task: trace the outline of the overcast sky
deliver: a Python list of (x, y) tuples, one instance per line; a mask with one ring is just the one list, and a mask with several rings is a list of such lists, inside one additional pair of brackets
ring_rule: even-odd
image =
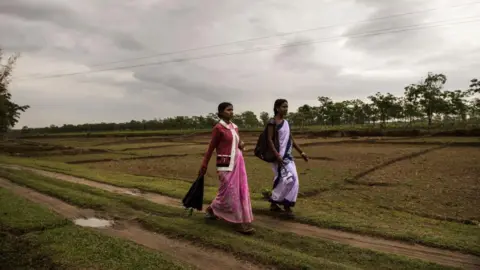
[[(447, 74), (449, 89), (466, 88), (470, 79), (480, 76), (480, 22), (451, 24), (480, 16), (480, 3), (454, 8), (448, 6), (475, 2), (466, 0), (397, 0), (298, 0), (294, 1), (264, 0), (0, 0), (0, 46), (8, 53), (18, 52), (22, 54), (17, 64), (10, 89), (16, 102), (30, 105), (17, 127), (25, 125), (32, 127), (46, 126), (52, 124), (123, 121), (159, 118), (180, 115), (198, 115), (214, 112), (219, 101), (232, 101), (237, 112), (248, 110), (270, 112), (275, 98), (287, 98), (293, 108), (303, 104), (317, 105), (317, 96), (329, 96), (336, 100), (358, 98), (362, 99), (378, 91), (402, 94), (404, 86), (416, 82), (429, 71)], [(252, 50), (261, 48), (268, 50), (175, 63), (99, 72), (89, 72), (102, 69)], [(272, 35), (276, 37), (176, 54), (166, 55), (100, 66), (105, 63)], [(436, 21), (449, 26), (355, 38), (351, 36), (384, 29), (400, 29), (412, 25), (434, 25)], [(381, 20), (369, 20), (389, 15), (438, 8), (439, 10)], [(46, 75), (88, 71), (80, 75), (38, 79), (32, 79), (33, 75)], [(331, 25), (337, 26), (285, 36), (281, 33), (317, 28)], [(300, 43), (304, 46), (276, 46)]]

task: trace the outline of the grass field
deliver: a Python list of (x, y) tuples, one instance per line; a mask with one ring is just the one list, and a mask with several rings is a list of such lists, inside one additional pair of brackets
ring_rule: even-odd
[[(421, 244), (480, 256), (480, 157), (480, 137), (424, 137), (420, 138), (388, 137), (351, 138), (347, 137), (328, 138), (299, 135), (297, 140), (312, 159), (307, 164), (298, 158), (296, 164), (300, 179), (300, 193), (296, 208), (296, 222), (326, 228)], [(331, 243), (261, 227), (252, 239), (229, 232), (222, 224), (201, 224), (201, 217), (183, 218), (181, 210), (152, 204), (141, 200), (107, 193), (29, 173), (2, 169), (2, 177), (81, 207), (91, 208), (115, 214), (122, 218), (133, 215), (147, 228), (174, 238), (180, 238), (231, 253), (257, 264), (289, 269), (320, 269), (334, 269), (347, 267), (393, 269), (433, 268), (440, 267), (394, 256)], [(195, 177), (208, 142), (208, 135), (199, 135), (166, 142), (164, 138), (140, 137), (129, 140), (114, 138), (36, 138), (31, 140), (37, 143), (68, 146), (77, 149), (94, 149), (106, 152), (70, 154), (39, 150), (37, 155), (0, 156), (0, 164), (14, 164), (81, 177), (102, 183), (180, 198), (185, 194)], [(255, 215), (270, 215), (267, 202), (262, 199), (261, 190), (271, 187), (273, 175), (269, 164), (262, 162), (247, 151), (245, 157)], [(205, 203), (214, 198), (218, 182), (212, 160), (206, 179)], [(251, 150), (256, 140), (255, 133), (242, 136)], [(154, 214), (150, 216), (138, 215), (138, 211)]]
[[(201, 221), (201, 217), (183, 218), (182, 210), (166, 206), (159, 206), (144, 200), (123, 195), (116, 195), (78, 184), (66, 182), (33, 174), (29, 172), (1, 169), (0, 175), (16, 183), (64, 200), (74, 205), (103, 211), (113, 214), (118, 218), (135, 216), (142, 224), (151, 230), (176, 238), (181, 238), (193, 241), (203, 246), (217, 248), (228, 251), (261, 264), (274, 266), (283, 269), (347, 269), (353, 267), (368, 269), (372, 267), (378, 267), (385, 269), (439, 269), (443, 267), (414, 260), (409, 260), (393, 255), (388, 255), (338, 244), (331, 243), (307, 237), (301, 237), (260, 227), (257, 234), (252, 237), (241, 236), (233, 232), (223, 224), (206, 224)], [(144, 212), (154, 214), (154, 216), (137, 214), (140, 209)], [(58, 235), (58, 237), (68, 237), (71, 235)]]
[(105, 236), (97, 232), (75, 226), (73, 223), (54, 213), (40, 206), (15, 195), (0, 187), (0, 254), (0, 264), (3, 269), (136, 269), (190, 269), (191, 267), (171, 260), (171, 259), (127, 241)]

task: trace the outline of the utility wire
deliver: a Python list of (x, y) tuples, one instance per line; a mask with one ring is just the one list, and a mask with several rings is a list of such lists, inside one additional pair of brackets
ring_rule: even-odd
[(421, 10), (403, 13), (394, 14), (386, 16), (374, 18), (352, 22), (329, 25), (312, 28), (308, 29), (293, 31), (271, 35), (229, 42), (204, 46), (181, 50), (161, 53), (159, 53), (147, 56), (132, 58), (110, 62), (106, 62), (92, 65), (89, 67), (96, 67), (113, 64), (144, 59), (152, 58), (156, 57), (188, 52), (205, 49), (207, 49), (236, 44), (266, 39), (277, 37), (281, 37), (296, 34), (320, 30), (327, 29), (335, 27), (368, 22), (388, 19), (405, 16), (436, 11), (443, 9), (450, 8), (464, 7), (465, 6), (480, 4), (480, 1), (471, 2), (462, 4), (438, 8), (434, 8)]
[[(230, 52), (213, 54), (187, 58), (182, 58), (162, 61), (132, 65), (96, 70), (48, 75), (34, 78), (26, 77), (16, 78), (21, 81), (28, 79), (32, 80), (39, 79), (55, 78), (69, 76), (88, 74), (101, 72), (127, 69), (132, 68), (151, 66), (168, 64), (169, 63), (174, 63), (185, 62), (195, 60), (214, 58), (225, 56), (253, 53), (258, 52), (281, 48), (290, 47), (303, 46), (313, 44), (332, 42), (345, 38), (354, 39), (396, 33), (419, 30), (427, 29), (446, 26), (470, 23), (480, 21), (479, 16), (471, 16), (457, 19), (433, 22), (422, 24), (411, 25), (399, 28), (391, 28), (356, 34), (335, 36), (323, 39), (291, 43), (286, 43), (267, 47)], [(452, 22), (460, 19), (463, 19), (466, 21)], [(471, 20), (465, 20), (465, 19), (474, 18)], [(445, 24), (437, 24), (442, 22)]]
[[(126, 59), (108, 62), (98, 63), (99, 64), (90, 65), (91, 68), (98, 67), (126, 62), (158, 57), (201, 50), (208, 49), (230, 45), (255, 41), (277, 37), (289, 36), (290, 35), (326, 29), (332, 28), (340, 26), (363, 23), (400, 17), (436, 11), (448, 8), (455, 8), (473, 5), (480, 4), (480, 0), (472, 2), (444, 7), (426, 9), (402, 13), (392, 14), (391, 15), (373, 18), (351, 22), (322, 26), (313, 28), (294, 31), (287, 32), (271, 35), (240, 40), (224, 43), (222, 43), (204, 46), (174, 51), (159, 53), (151, 55)], [(39, 76), (41, 77), (43, 75), (33, 75), (33, 74), (27, 77)]]

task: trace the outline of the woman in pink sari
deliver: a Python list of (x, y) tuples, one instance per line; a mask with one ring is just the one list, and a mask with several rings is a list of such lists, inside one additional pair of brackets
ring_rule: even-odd
[(207, 218), (219, 218), (231, 223), (238, 224), (240, 233), (250, 234), (255, 231), (251, 226), (253, 219), (248, 182), (243, 155), (244, 143), (239, 139), (238, 128), (231, 120), (233, 116), (233, 104), (224, 102), (218, 106), (218, 115), (220, 120), (213, 129), (211, 141), (203, 159), (199, 174), (204, 176), (208, 168), (208, 164), (214, 149), (216, 152), (216, 160), (217, 172), (220, 182), (219, 190), (216, 197), (206, 211)]

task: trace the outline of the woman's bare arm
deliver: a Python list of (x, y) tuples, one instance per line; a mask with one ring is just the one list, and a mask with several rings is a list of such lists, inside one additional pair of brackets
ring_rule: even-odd
[(291, 139), (294, 147), (300, 154), (303, 153), (302, 149), (300, 147), (296, 142), (293, 136), (291, 136)]

